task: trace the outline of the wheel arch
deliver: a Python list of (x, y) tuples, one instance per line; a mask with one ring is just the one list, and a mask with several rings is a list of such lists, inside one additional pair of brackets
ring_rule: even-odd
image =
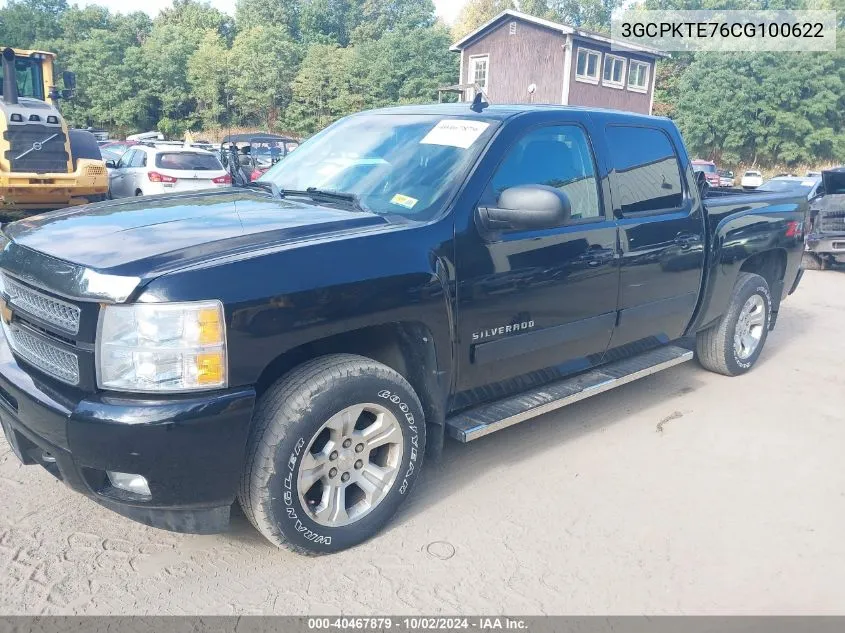
[(384, 364), (402, 375), (416, 392), (422, 404), (427, 426), (427, 455), (437, 458), (442, 450), (445, 435), (444, 430), (447, 396), (450, 383), (448, 368), (441, 367), (434, 335), (427, 325), (418, 321), (399, 321), (368, 326), (313, 340), (280, 353), (265, 366), (256, 383), (256, 390), (259, 397), (277, 381), (297, 366), (318, 357), (341, 353), (360, 355)]

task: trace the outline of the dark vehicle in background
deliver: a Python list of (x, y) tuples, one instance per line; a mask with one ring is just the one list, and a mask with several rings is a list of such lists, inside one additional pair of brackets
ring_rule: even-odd
[[(224, 138), (220, 146), (219, 155), (222, 164), (229, 170), (239, 170), (245, 182), (255, 181), (273, 165), (283, 159), (300, 145), (300, 141), (289, 137), (270, 134), (247, 133), (230, 135)], [(233, 163), (237, 159), (237, 166)]]
[(198, 534), (225, 530), (234, 500), (269, 542), (299, 551), (332, 552), (353, 546), (379, 532), (412, 490), (425, 460), (440, 456), (446, 436), (465, 443), (696, 357), (704, 368), (732, 377), (745, 373), (758, 361), (785, 299), (800, 283), (805, 196), (756, 192), (703, 197), (679, 132), (671, 120), (612, 111), (548, 106), (482, 106), (463, 103), (390, 108), (346, 117), (315, 136), (253, 183), (240, 187), (107, 202), (36, 217), (6, 226), (1, 255), (0, 419), (13, 451), (26, 464), (39, 464), (73, 488), (113, 511), (155, 527)]
[(706, 180), (711, 187), (720, 187), (720, 177), (715, 162), (697, 159), (692, 161), (692, 166), (694, 171), (704, 173)]
[(718, 186), (725, 188), (733, 188), (735, 185), (735, 179), (733, 171), (725, 170), (718, 170), (719, 178), (719, 182)]
[(803, 194), (809, 201), (823, 193), (822, 177), (811, 177), (779, 176), (764, 182), (761, 186), (757, 187), (756, 191), (761, 191), (777, 193), (784, 193), (795, 192)]
[(845, 167), (822, 171), (822, 195), (811, 201), (805, 259), (804, 264), (805, 268), (827, 270), (837, 263), (845, 263)]

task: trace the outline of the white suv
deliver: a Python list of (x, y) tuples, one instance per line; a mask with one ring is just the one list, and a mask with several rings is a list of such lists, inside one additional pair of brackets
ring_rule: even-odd
[(116, 198), (187, 191), (231, 186), (232, 182), (231, 177), (214, 154), (204, 150), (184, 146), (152, 145), (135, 145), (130, 148), (110, 171), (109, 180), (109, 193), (112, 198)]

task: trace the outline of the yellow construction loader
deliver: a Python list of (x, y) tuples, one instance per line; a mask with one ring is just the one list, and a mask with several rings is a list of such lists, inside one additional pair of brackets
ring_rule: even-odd
[(53, 72), (54, 53), (14, 49), (0, 46), (2, 50), (0, 108), (0, 209), (20, 210), (25, 209), (52, 209), (104, 199), (108, 190), (108, 173), (95, 138), (89, 131), (69, 129), (58, 109), (58, 100), (72, 98), (76, 77), (70, 72), (63, 73), (64, 90), (60, 90), (54, 85)]

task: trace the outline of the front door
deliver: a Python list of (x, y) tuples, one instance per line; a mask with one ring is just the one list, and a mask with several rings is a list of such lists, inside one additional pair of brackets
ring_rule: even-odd
[(496, 206), (501, 191), (517, 185), (536, 184), (557, 187), (569, 196), (573, 217), (568, 225), (553, 229), (516, 232), (484, 237), (474, 226), (457, 244), (459, 356), (459, 374), (454, 410), (499, 397), (597, 364), (607, 348), (616, 319), (618, 276), (615, 264), (617, 227), (603, 205), (593, 152), (585, 128), (574, 122), (534, 127), (514, 140), (482, 195), (479, 206)]
[(109, 179), (110, 193), (113, 198), (126, 197), (127, 178), (130, 162), (136, 150), (129, 150), (122, 155), (116, 167), (111, 171)]
[(611, 176), (614, 212), (618, 218), (621, 251), (619, 299), (619, 318), (611, 345), (612, 353), (606, 360), (673, 340), (681, 336), (691, 319), (699, 296), (704, 262), (705, 228), (702, 205), (689, 191), (689, 182), (681, 168), (677, 150), (667, 132), (656, 127), (619, 125), (612, 124), (605, 127), (608, 152), (613, 170)]

